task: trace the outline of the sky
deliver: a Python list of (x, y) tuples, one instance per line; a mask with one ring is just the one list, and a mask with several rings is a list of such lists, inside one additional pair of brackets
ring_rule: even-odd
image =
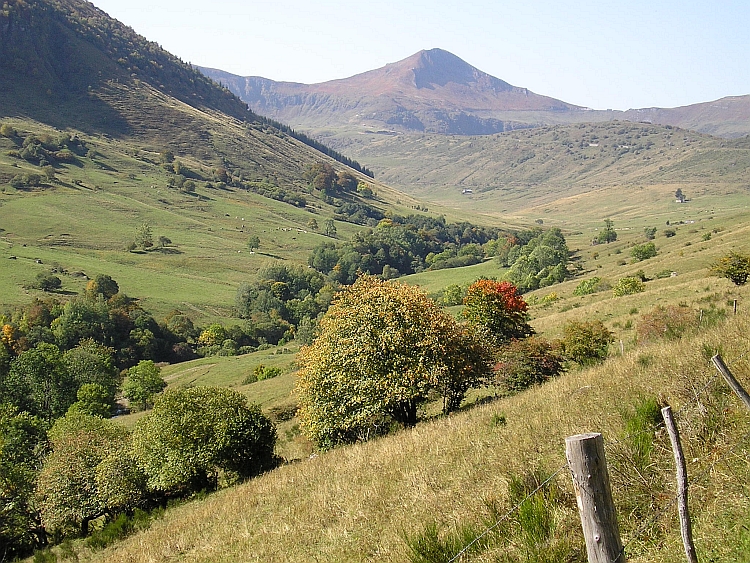
[(725, 96), (750, 94), (750, 3), (746, 0), (584, 0), (368, 0), (92, 0), (96, 6), (187, 62), (244, 76), (259, 76), (278, 81), (313, 83), (352, 76), (404, 59), (422, 49), (441, 48), (454, 54), (475, 67), (509, 83), (577, 105), (600, 109), (622, 109), (650, 107), (674, 107), (715, 100)]

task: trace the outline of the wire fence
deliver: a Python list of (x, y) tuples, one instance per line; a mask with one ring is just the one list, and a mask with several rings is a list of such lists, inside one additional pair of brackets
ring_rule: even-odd
[[(485, 529), (450, 559), (447, 563), (454, 563), (464, 556), (475, 545), (518, 511), (524, 503), (528, 501), (555, 479), (559, 474), (569, 468), (566, 462), (548, 477), (524, 498), (507, 511), (492, 524)], [(617, 563), (629, 547), (636, 541), (678, 502), (679, 494), (675, 494), (667, 501), (635, 530), (617, 555), (610, 563)], [(699, 482), (711, 472), (718, 463), (726, 459), (750, 438), (750, 430), (740, 440), (736, 442), (718, 457), (714, 456), (712, 462), (688, 482), (688, 488)], [(703, 396), (720, 378), (718, 373), (715, 369), (711, 369), (712, 374), (706, 373), (707, 380), (700, 390), (693, 392), (693, 397), (679, 408), (673, 415), (676, 419), (690, 407), (700, 402)], [(665, 425), (662, 420), (655, 428), (648, 428), (630, 435), (631, 439), (639, 436), (648, 434), (652, 435)], [(749, 349), (729, 362), (727, 366), (734, 366), (744, 358), (750, 351)]]

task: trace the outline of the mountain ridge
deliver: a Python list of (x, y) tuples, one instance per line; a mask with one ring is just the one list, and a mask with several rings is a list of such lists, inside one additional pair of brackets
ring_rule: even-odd
[(470, 135), (490, 134), (543, 125), (621, 120), (677, 126), (703, 133), (732, 138), (750, 134), (750, 95), (729, 97), (676, 108), (640, 108), (624, 110), (594, 110), (535, 93), (525, 88), (515, 86), (480, 70), (447, 51), (438, 48), (420, 51), (400, 61), (349, 77), (312, 84), (277, 82), (267, 78), (254, 76), (243, 77), (212, 68), (196, 67), (203, 73), (226, 86), (259, 114), (283, 121), (322, 137), (339, 133), (384, 132), (407, 132)]

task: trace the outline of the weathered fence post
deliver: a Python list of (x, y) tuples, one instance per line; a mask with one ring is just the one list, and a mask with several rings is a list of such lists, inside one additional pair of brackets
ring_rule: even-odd
[(750, 409), (750, 396), (736, 379), (729, 369), (724, 363), (720, 355), (718, 354), (712, 357), (712, 361), (717, 369), (724, 378), (727, 383), (748, 408)]
[(590, 433), (566, 437), (566, 456), (572, 477), (584, 535), (589, 563), (625, 563), (626, 559), (620, 538), (617, 517), (612, 498), (603, 440), (601, 433)]
[(678, 512), (681, 529), (681, 533), (686, 556), (689, 563), (698, 563), (698, 559), (693, 541), (690, 517), (688, 507), (688, 491), (687, 472), (685, 460), (683, 454), (678, 430), (674, 420), (670, 406), (666, 406), (661, 410), (667, 430), (669, 434), (675, 460), (678, 495)]

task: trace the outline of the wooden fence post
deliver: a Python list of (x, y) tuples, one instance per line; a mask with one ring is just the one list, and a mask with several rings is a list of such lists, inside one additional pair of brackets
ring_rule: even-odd
[(612, 498), (603, 440), (601, 433), (590, 433), (566, 437), (566, 456), (572, 477), (584, 535), (589, 563), (625, 563), (624, 550), (620, 539), (616, 513)]
[(729, 369), (724, 363), (720, 355), (718, 354), (712, 357), (712, 361), (727, 383), (748, 408), (750, 409), (750, 396), (736, 379)]
[(670, 406), (666, 406), (661, 410), (667, 430), (669, 434), (675, 460), (677, 485), (678, 514), (681, 528), (681, 533), (684, 547), (688, 563), (698, 563), (698, 559), (693, 541), (690, 517), (688, 507), (688, 491), (687, 472), (685, 460), (683, 454), (678, 430), (674, 420)]

